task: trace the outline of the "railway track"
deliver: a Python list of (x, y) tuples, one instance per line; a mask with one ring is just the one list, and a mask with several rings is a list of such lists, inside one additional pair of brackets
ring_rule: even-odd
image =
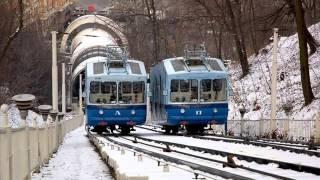
[[(119, 136), (115, 135), (116, 136), (111, 136), (105, 135), (107, 136), (103, 136), (106, 140), (113, 143), (151, 156), (156, 158), (163, 159), (169, 162), (188, 166), (193, 169), (201, 171), (212, 175), (216, 175), (224, 178), (241, 179), (250, 179), (265, 178), (284, 179), (289, 180), (294, 178), (290, 178), (272, 173), (267, 172), (256, 169), (251, 168), (237, 165), (235, 169), (241, 169), (242, 174), (249, 174), (252, 176), (244, 176), (239, 173), (230, 172), (230, 168), (225, 168), (225, 171), (222, 165), (227, 162), (220, 160), (218, 160), (197, 155), (173, 149), (169, 150), (165, 148), (167, 147), (160, 144), (156, 145), (140, 141), (136, 141), (134, 136), (128, 137)], [(199, 161), (205, 161), (209, 165), (204, 165), (200, 163), (194, 163)], [(162, 151), (167, 151), (167, 153), (162, 153)], [(154, 149), (155, 151), (150, 150), (150, 148)], [(215, 167), (218, 166), (219, 168)]]
[[(299, 154), (306, 154), (312, 156), (320, 157), (320, 151), (311, 150), (307, 150), (308, 146), (299, 144), (288, 144), (272, 142), (268, 142), (255, 140), (245, 140), (238, 138), (227, 138), (208, 134), (204, 134), (204, 136), (196, 135), (177, 134), (183, 136), (191, 137), (199, 139), (215, 141), (221, 141), (231, 143), (241, 144), (258, 146), (263, 147), (271, 147), (275, 149), (292, 152)], [(139, 126), (137, 127), (142, 128), (148, 130), (149, 130), (160, 133), (164, 132), (158, 129), (150, 128), (148, 128), (143, 126)], [(319, 147), (316, 148), (319, 149)]]
[[(120, 141), (120, 136), (115, 135), (111, 136), (94, 135), (90, 133), (88, 133), (89, 139), (93, 139), (98, 137), (102, 137), (103, 138), (109, 142), (119, 146), (127, 148), (136, 152), (145, 154), (146, 155), (162, 160), (173, 163), (175, 164), (188, 166), (194, 170), (198, 170), (199, 171), (194, 171), (194, 174), (200, 175), (209, 179), (222, 179), (220, 178), (215, 178), (213, 177), (217, 176), (229, 179), (251, 180), (253, 178), (250, 178), (232, 173), (224, 171), (207, 166), (200, 165), (192, 162), (173, 157), (168, 155), (164, 155), (163, 153), (153, 151), (145, 148), (139, 147), (129, 140), (127, 140), (127, 142)], [(158, 151), (161, 148), (157, 148)], [(206, 175), (208, 174), (212, 176), (210, 176)], [(202, 172), (197, 172), (200, 171)]]
[(244, 160), (248, 162), (252, 162), (253, 161), (258, 163), (259, 164), (267, 164), (272, 163), (277, 164), (279, 168), (284, 169), (289, 169), (294, 170), (300, 172), (305, 171), (303, 172), (308, 172), (313, 174), (320, 175), (320, 168), (301, 164), (296, 164), (288, 162), (270, 159), (259, 157), (247, 155), (236, 153), (232, 153), (224, 151), (219, 150), (200, 147), (187, 145), (179, 143), (152, 139), (140, 136), (133, 136), (139, 139), (145, 141), (154, 142), (158, 144), (162, 144), (181, 148), (185, 148), (199, 152), (203, 152), (215, 155), (228, 156), (226, 155), (232, 154), (238, 158), (240, 160)]

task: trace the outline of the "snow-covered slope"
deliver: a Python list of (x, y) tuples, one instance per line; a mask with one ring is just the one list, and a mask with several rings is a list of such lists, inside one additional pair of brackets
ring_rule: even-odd
[[(283, 109), (283, 104), (288, 103), (292, 103), (293, 107), (291, 114), (291, 118), (302, 120), (303, 119), (314, 119), (316, 112), (320, 110), (320, 47), (309, 59), (309, 63), (311, 80), (313, 93), (319, 99), (314, 100), (312, 104), (304, 107), (304, 102), (301, 84), (300, 73), (299, 47), (297, 34), (289, 37), (281, 37), (278, 46), (278, 65), (277, 106), (277, 118), (285, 118), (286, 115)], [(266, 119), (270, 118), (271, 110), (270, 112), (271, 102), (270, 98), (271, 92), (271, 80), (272, 43), (260, 50), (258, 55), (249, 57), (250, 69), (250, 74), (240, 79), (242, 73), (239, 64), (230, 65), (230, 71), (234, 94), (231, 98), (230, 104), (229, 119), (240, 119), (239, 108), (243, 105), (248, 109), (243, 119), (258, 120), (262, 115)], [(320, 42), (320, 23), (310, 26), (309, 30), (316, 40)]]

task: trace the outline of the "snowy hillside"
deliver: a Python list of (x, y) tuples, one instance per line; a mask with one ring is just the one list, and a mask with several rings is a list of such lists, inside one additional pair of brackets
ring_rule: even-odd
[[(320, 47), (309, 59), (310, 74), (313, 92), (317, 99), (313, 101), (313, 103), (308, 106), (304, 107), (304, 102), (301, 84), (300, 73), (299, 47), (297, 34), (289, 37), (283, 37), (279, 40), (278, 63), (277, 108), (277, 118), (285, 118), (286, 116), (282, 105), (291, 102), (293, 106), (291, 113), (292, 118), (301, 120), (304, 119), (315, 119), (315, 113), (320, 110)], [(257, 120), (263, 115), (264, 118), (269, 119), (271, 113), (270, 109), (271, 105), (270, 97), (271, 93), (271, 80), (272, 43), (260, 50), (258, 56), (252, 56), (249, 58), (250, 68), (250, 74), (241, 79), (241, 67), (237, 64), (230, 65), (230, 71), (233, 87), (234, 95), (231, 99), (229, 115), (229, 119), (240, 119), (239, 109), (242, 103), (246, 107), (247, 111), (243, 119)], [(320, 41), (320, 23), (310, 26), (309, 30), (316, 40)]]

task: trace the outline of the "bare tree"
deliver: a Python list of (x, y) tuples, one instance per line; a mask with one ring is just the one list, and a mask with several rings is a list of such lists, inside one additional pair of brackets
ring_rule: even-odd
[[(10, 36), (8, 37), (4, 47), (2, 51), (1, 50), (0, 58), (0, 62), (2, 61), (6, 54), (10, 46), (13, 41), (18, 35), (22, 30), (24, 26), (23, 16), (24, 12), (24, 7), (23, 0), (18, 0), (18, 8), (19, 12), (18, 16), (19, 18), (18, 26)], [(15, 19), (12, 19), (11, 23), (13, 24), (15, 23)]]
[[(304, 21), (303, 19), (301, 26), (305, 35), (306, 40), (310, 48), (310, 54), (314, 54), (312, 53), (316, 52), (317, 47), (319, 47), (319, 44), (314, 38), (308, 30), (306, 25), (305, 20)], [(286, 2), (288, 5), (291, 13), (292, 13), (296, 20), (297, 20), (297, 17), (296, 17), (298, 14), (297, 10), (295, 6), (297, 5), (297, 2), (295, 2), (292, 0), (286, 0)], [(304, 19), (305, 15), (303, 14), (305, 14), (304, 10), (301, 4), (301, 15), (303, 18)], [(302, 5), (302, 2), (301, 3)]]
[[(205, 0), (194, 0), (197, 2), (204, 8), (210, 17), (214, 19), (218, 22), (221, 22), (232, 35), (235, 43), (236, 49), (239, 59), (242, 70), (242, 76), (248, 75), (249, 71), (249, 64), (247, 58), (246, 49), (243, 31), (241, 25), (241, 9), (240, 11), (241, 2), (237, 0), (235, 1), (237, 6), (237, 17), (235, 15), (234, 10), (231, 4), (230, 0), (226, 0), (225, 3), (226, 3), (224, 8), (223, 5), (223, 1), (220, 5), (217, 0), (212, 1), (216, 7), (220, 10), (220, 16), (214, 15), (209, 6)], [(226, 14), (225, 12), (226, 9)]]

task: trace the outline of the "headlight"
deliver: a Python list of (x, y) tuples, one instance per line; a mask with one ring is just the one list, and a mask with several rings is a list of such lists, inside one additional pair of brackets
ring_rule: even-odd
[(135, 110), (132, 110), (131, 113), (133, 115), (136, 113)]
[(181, 108), (183, 109), (180, 109), (180, 113), (183, 113), (181, 114), (185, 113), (185, 109)]
[(104, 112), (101, 108), (99, 111), (100, 116), (101, 115), (105, 114), (104, 113)]
[(216, 113), (218, 112), (218, 109), (217, 108), (213, 108), (213, 112)]

